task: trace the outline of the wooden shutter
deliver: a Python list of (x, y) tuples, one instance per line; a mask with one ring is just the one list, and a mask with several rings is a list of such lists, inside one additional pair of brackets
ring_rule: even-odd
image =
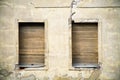
[(25, 64), (23, 65), (34, 64), (44, 64), (44, 56), (45, 44), (44, 29), (44, 23), (20, 23), (19, 26), (19, 64)]
[(90, 64), (98, 63), (98, 30), (97, 23), (73, 23), (72, 30), (72, 63), (74, 64), (78, 64), (80, 63), (83, 64), (81, 63)]

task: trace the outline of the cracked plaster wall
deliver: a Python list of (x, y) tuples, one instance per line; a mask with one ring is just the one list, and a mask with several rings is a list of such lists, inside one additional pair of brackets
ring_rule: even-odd
[[(0, 0), (0, 72), (0, 77), (2, 76), (1, 80), (79, 80), (79, 79), (83, 80), (84, 78), (88, 78), (94, 70), (93, 69), (73, 70), (69, 70), (70, 65), (69, 62), (70, 60), (69, 53), (70, 55), (69, 38), (70, 29), (68, 19), (70, 18), (71, 12), (71, 4), (72, 0), (19, 0)], [(102, 47), (100, 51), (100, 60), (102, 64), (101, 71), (100, 79), (103, 80), (119, 80), (120, 78), (120, 50), (119, 52), (120, 46), (120, 21), (119, 23), (120, 17), (120, 1), (118, 0), (87, 0), (89, 1), (83, 0), (78, 1), (80, 2), (75, 3), (72, 12), (76, 12), (75, 13), (72, 17), (73, 20), (78, 19), (97, 19), (101, 21), (101, 44), (103, 44), (99, 47)], [(48, 45), (49, 50), (48, 57), (48, 70), (33, 70), (29, 71), (21, 70), (19, 71), (15, 70), (15, 64), (17, 64), (18, 50), (18, 31), (17, 20), (24, 21), (24, 20), (29, 21), (38, 21), (43, 20), (46, 19), (48, 23), (48, 39), (49, 47)], [(6, 74), (9, 74), (9, 76), (5, 77)]]

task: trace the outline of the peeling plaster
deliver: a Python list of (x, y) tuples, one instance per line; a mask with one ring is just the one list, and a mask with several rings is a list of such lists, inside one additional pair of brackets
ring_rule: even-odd
[(4, 7), (2, 6), (7, 7), (11, 7), (12, 5), (12, 4), (4, 1), (0, 1), (0, 7)]
[(8, 77), (14, 72), (10, 72), (5, 69), (1, 69), (0, 72), (0, 80), (7, 80), (7, 76)]

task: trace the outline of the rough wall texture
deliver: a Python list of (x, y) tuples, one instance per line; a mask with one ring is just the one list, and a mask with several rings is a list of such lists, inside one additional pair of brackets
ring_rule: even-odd
[[(20, 0), (0, 0), (0, 80), (83, 80), (89, 78), (89, 76), (96, 70), (92, 69), (72, 70), (70, 70), (70, 65), (69, 63), (71, 59), (70, 58), (70, 29), (69, 20), (71, 13), (71, 4), (72, 0)], [(120, 17), (120, 1), (118, 0), (87, 0), (89, 1), (83, 0), (79, 0), (81, 1), (77, 1), (74, 4), (75, 7), (73, 7), (72, 12), (76, 12), (75, 13), (72, 17), (73, 20), (81, 19), (96, 19), (100, 21), (100, 30), (99, 34), (100, 38), (99, 44), (99, 60), (101, 63), (101, 73), (99, 77), (99, 79), (104, 80), (119, 80), (120, 78), (120, 50), (119, 52), (120, 46), (120, 21), (119, 23)], [(23, 70), (15, 70), (15, 66), (18, 62), (18, 22), (16, 21), (38, 22), (42, 20), (47, 20), (47, 28), (48, 48), (49, 50), (47, 58), (47, 69), (43, 69)]]

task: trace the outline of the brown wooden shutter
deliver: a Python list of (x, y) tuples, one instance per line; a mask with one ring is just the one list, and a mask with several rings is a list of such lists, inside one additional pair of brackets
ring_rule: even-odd
[(44, 53), (45, 47), (44, 43), (45, 44), (44, 29), (44, 23), (20, 23), (19, 26), (19, 64), (25, 64), (23, 65), (34, 64), (44, 64)]
[(73, 23), (72, 30), (72, 63), (74, 64), (78, 64), (80, 63), (83, 64), (81, 63), (90, 64), (98, 63), (98, 30), (97, 23)]

